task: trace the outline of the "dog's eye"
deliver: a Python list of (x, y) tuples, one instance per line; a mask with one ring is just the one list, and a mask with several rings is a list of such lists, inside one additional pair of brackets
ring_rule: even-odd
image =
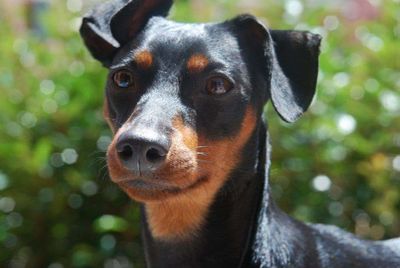
[(208, 94), (213, 95), (220, 95), (224, 94), (228, 92), (233, 88), (233, 84), (227, 79), (223, 77), (218, 76), (216, 77), (209, 78), (206, 85), (206, 90)]
[(122, 70), (115, 72), (113, 76), (113, 80), (114, 84), (120, 88), (128, 88), (133, 86), (134, 84), (134, 77), (132, 73), (126, 70)]

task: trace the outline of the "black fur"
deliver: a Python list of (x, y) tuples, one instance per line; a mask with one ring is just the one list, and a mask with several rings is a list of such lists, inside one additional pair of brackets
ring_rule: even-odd
[[(185, 123), (213, 140), (227, 139), (238, 132), (246, 109), (250, 104), (257, 113), (257, 126), (241, 154), (241, 161), (231, 174), (212, 205), (199, 235), (191, 239), (180, 241), (159, 241), (153, 238), (147, 227), (145, 212), (142, 217), (145, 254), (148, 267), (230, 267), (400, 267), (400, 240), (380, 242), (365, 241), (332, 226), (305, 224), (291, 218), (277, 208), (270, 197), (268, 179), (270, 147), (265, 126), (261, 118), (264, 104), (270, 99), (280, 116), (285, 120), (291, 122), (295, 120), (308, 108), (314, 95), (317, 77), (320, 36), (306, 32), (268, 30), (252, 16), (246, 15), (222, 23), (208, 24), (185, 24), (173, 22), (161, 17), (167, 14), (173, 1), (125, 1), (119, 0), (101, 5), (83, 19), (81, 34), (90, 52), (110, 70), (110, 78), (106, 88), (106, 95), (113, 126), (117, 129), (124, 125), (129, 125), (130, 117), (135, 110), (136, 122), (128, 127), (135, 129), (143, 125), (165, 135), (171, 130), (171, 119), (178, 114), (184, 118)], [(234, 82), (234, 89), (223, 96), (212, 97), (204, 93), (205, 79), (215, 73), (222, 74)], [(140, 91), (122, 90), (115, 87), (111, 80), (113, 73), (121, 68), (135, 72)], [(199, 74), (189, 74), (185, 68), (186, 60), (194, 53), (202, 53), (211, 60), (205, 71)], [(154, 62), (150, 70), (140, 70), (131, 62), (134, 51), (149, 49), (154, 54)]]

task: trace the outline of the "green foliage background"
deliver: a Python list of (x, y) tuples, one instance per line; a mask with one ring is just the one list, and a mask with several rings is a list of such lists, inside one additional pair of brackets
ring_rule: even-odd
[[(78, 1), (52, 1), (41, 18), (47, 37), (39, 38), (29, 31), (14, 29), (10, 17), (24, 19), (23, 9), (17, 8), (15, 14), (0, 13), (0, 184), (0, 267), (144, 267), (139, 234), (138, 207), (109, 181), (105, 165), (104, 152), (111, 134), (102, 119), (101, 109), (106, 71), (88, 55), (76, 31), (81, 13)], [(324, 35), (321, 58), (318, 94), (310, 111), (297, 123), (289, 125), (279, 120), (273, 109), (267, 108), (273, 147), (273, 162), (271, 174), (274, 195), (283, 209), (292, 215), (305, 221), (335, 224), (366, 238), (378, 239), (399, 236), (400, 232), (400, 19), (400, 4), (398, 0), (365, 1), (376, 11), (373, 16), (351, 18), (351, 14), (357, 14), (356, 10), (347, 10), (342, 0), (328, 5), (322, 1), (270, 0), (266, 1), (214, 1), (177, 1), (172, 14), (173, 19), (184, 21), (224, 20), (238, 13), (249, 12), (261, 17), (272, 28), (286, 28), (307, 29)], [(85, 2), (84, 9), (91, 5)]]

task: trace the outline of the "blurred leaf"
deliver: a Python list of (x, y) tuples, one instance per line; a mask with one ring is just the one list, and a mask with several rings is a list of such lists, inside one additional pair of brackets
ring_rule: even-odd
[(116, 232), (120, 232), (125, 231), (128, 227), (129, 225), (127, 221), (122, 218), (112, 215), (104, 215), (94, 221), (94, 226), (96, 231), (99, 232), (109, 232), (111, 231)]

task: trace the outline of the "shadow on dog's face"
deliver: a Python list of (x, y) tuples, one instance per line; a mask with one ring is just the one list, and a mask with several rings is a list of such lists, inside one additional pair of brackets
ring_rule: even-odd
[(241, 161), (242, 150), (251, 138), (259, 123), (263, 105), (270, 98), (281, 117), (287, 121), (294, 121), (307, 109), (314, 94), (317, 71), (317, 61), (320, 38), (307, 32), (287, 31), (269, 31), (252, 16), (240, 16), (232, 20), (215, 24), (186, 24), (169, 21), (157, 15), (165, 15), (171, 5), (170, 1), (114, 1), (113, 4), (104, 4), (84, 18), (81, 33), (92, 55), (109, 68), (104, 114), (115, 135), (107, 153), (108, 164), (111, 177), (132, 199), (148, 202), (191, 194), (206, 195), (205, 200), (209, 200), (227, 180), (230, 174)]

